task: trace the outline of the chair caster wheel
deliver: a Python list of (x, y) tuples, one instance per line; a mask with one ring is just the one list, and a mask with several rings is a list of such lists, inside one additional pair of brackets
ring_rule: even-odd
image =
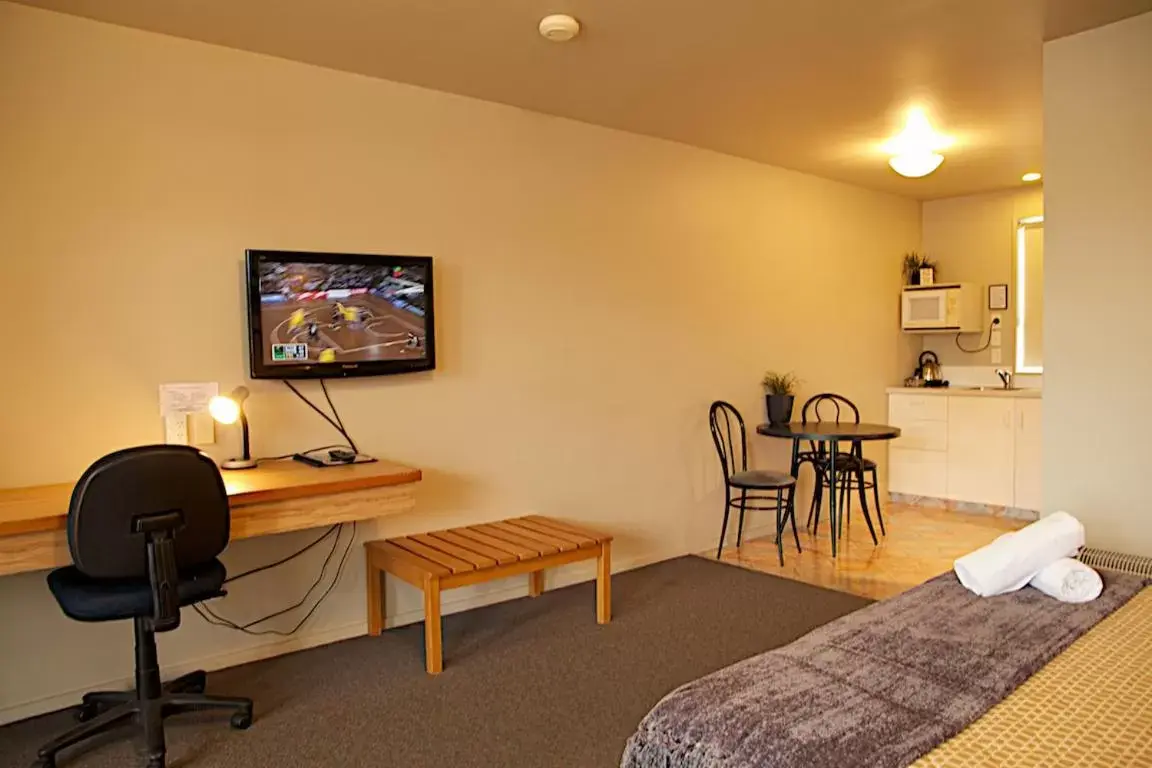
[(252, 725), (253, 719), (251, 712), (237, 712), (230, 717), (230, 724), (233, 729), (242, 730), (246, 730)]
[(79, 722), (83, 723), (91, 720), (98, 716), (99, 712), (97, 705), (90, 703), (82, 703), (75, 709), (75, 719)]

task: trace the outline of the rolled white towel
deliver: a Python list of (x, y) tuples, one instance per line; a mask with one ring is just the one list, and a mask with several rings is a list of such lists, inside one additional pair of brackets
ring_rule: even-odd
[(1046, 567), (1030, 580), (1029, 584), (1045, 594), (1064, 602), (1073, 603), (1087, 602), (1096, 599), (1102, 592), (1103, 582), (1099, 573), (1081, 561), (1070, 558), (1061, 558)]
[(1044, 568), (1059, 559), (1075, 555), (1084, 544), (1084, 528), (1076, 518), (1064, 512), (1056, 512), (1018, 531), (1001, 536), (990, 544), (956, 560), (953, 568), (961, 583), (972, 592), (985, 597), (1007, 593), (1022, 588)]

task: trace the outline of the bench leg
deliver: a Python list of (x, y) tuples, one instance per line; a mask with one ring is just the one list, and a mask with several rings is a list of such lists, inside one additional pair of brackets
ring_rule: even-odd
[(529, 573), (529, 595), (532, 597), (538, 597), (544, 592), (544, 572), (541, 570)]
[(597, 564), (597, 623), (606, 625), (611, 619), (611, 542), (602, 542)]
[(382, 633), (384, 615), (382, 582), (385, 574), (375, 566), (370, 554), (366, 564), (367, 580), (367, 600), (368, 634), (372, 636), (378, 636)]
[(426, 575), (423, 582), (425, 617), (426, 673), (433, 675), (438, 674), (442, 671), (441, 607), (440, 602), (440, 579)]

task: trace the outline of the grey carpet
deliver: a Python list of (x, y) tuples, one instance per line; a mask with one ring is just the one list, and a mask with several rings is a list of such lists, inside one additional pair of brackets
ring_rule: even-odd
[[(621, 574), (613, 578), (614, 618), (603, 628), (595, 623), (593, 584), (588, 583), (449, 616), (444, 621), (445, 671), (435, 679), (424, 674), (422, 624), (388, 631), (380, 638), (363, 637), (209, 674), (209, 692), (253, 697), (257, 721), (246, 733), (229, 730), (226, 716), (183, 715), (167, 721), (169, 768), (290, 768), (298, 766), (512, 768), (617, 768), (625, 742), (647, 712), (671, 689), (742, 659), (784, 644), (831, 620), (867, 605), (869, 600), (687, 556)], [(0, 728), (0, 768), (27, 768), (40, 744), (73, 725), (70, 713), (60, 712)], [(128, 768), (139, 765), (132, 739), (118, 738), (60, 759), (59, 768)]]

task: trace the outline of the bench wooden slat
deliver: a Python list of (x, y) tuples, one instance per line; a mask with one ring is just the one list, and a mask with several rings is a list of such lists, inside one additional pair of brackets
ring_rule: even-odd
[(419, 584), (425, 574), (440, 578), (451, 575), (451, 571), (440, 564), (430, 561), (392, 544), (385, 540), (366, 542), (366, 547), (370, 552), (370, 558), (382, 568), (395, 573), (410, 583)]
[(473, 526), (475, 530), (531, 550), (532, 554), (528, 559), (542, 555), (553, 554), (559, 551), (559, 547), (521, 535), (515, 530), (509, 531), (499, 527), (494, 523)]
[(519, 558), (514, 552), (488, 544), (467, 536), (466, 529), (452, 529), (433, 532), (428, 535), (442, 541), (454, 544), (470, 551), (493, 559), (500, 565), (516, 562)]
[(464, 528), (452, 529), (459, 534), (510, 552), (516, 555), (519, 560), (531, 559), (539, 556), (539, 552), (526, 546), (497, 537), (483, 531), (477, 525)]
[(460, 573), (475, 570), (473, 564), (450, 555), (428, 546), (408, 537), (401, 537), (386, 540), (390, 543), (420, 557), (441, 565), (453, 573)]
[(585, 535), (550, 527), (535, 521), (523, 518), (517, 518), (506, 521), (510, 524), (540, 534), (544, 534), (574, 543), (577, 547), (584, 548), (595, 546), (598, 542), (594, 539)]
[(597, 542), (612, 541), (612, 536), (583, 526), (579, 526), (559, 520), (538, 515), (528, 515), (521, 519), (538, 522), (557, 529), (585, 535), (594, 538)]
[(470, 563), (477, 569), (494, 567), (497, 563), (496, 559), (486, 556), (455, 544), (432, 536), (428, 534), (413, 534), (409, 538), (444, 553)]
[(548, 533), (537, 532), (514, 524), (513, 520), (494, 522), (493, 526), (512, 534), (524, 537), (532, 541), (539, 542), (543, 545), (551, 546), (562, 552), (566, 552), (579, 548), (577, 544), (570, 540)]

